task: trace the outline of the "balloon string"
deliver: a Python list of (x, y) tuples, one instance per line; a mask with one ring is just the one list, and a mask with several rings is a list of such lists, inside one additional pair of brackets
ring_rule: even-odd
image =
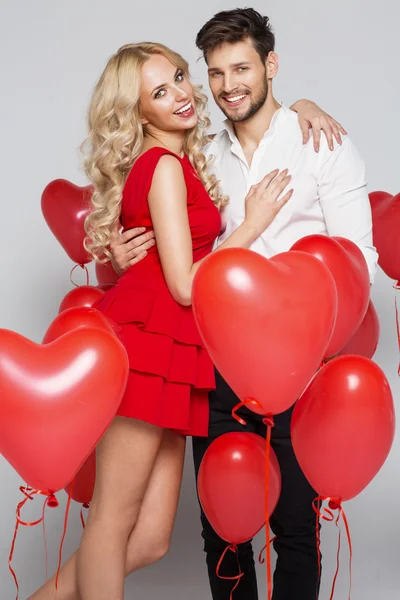
[[(261, 550), (259, 554), (258, 560), (259, 564), (263, 564), (265, 563), (265, 559), (263, 556), (264, 552), (266, 549), (266, 544)], [(270, 544), (274, 544), (273, 543), (276, 539), (277, 536), (275, 536), (270, 539)]]
[[(317, 554), (318, 570), (318, 574), (316, 592), (316, 600), (318, 600), (320, 587), (321, 583), (321, 544), (320, 527), (319, 516), (316, 510), (316, 544)], [(319, 503), (318, 510), (321, 506), (321, 503)]]
[(271, 600), (272, 596), (272, 580), (271, 557), (270, 527), (269, 518), (269, 483), (270, 461), (271, 435), (272, 428), (274, 425), (273, 416), (269, 416), (262, 419), (267, 428), (266, 443), (266, 464), (265, 485), (266, 489), (265, 500), (265, 516), (266, 538), (266, 559), (267, 581), (267, 600)]
[(340, 566), (340, 560), (341, 538), (341, 532), (340, 528), (338, 524), (341, 514), (339, 511), (338, 515), (335, 520), (335, 524), (338, 530), (338, 544), (336, 558), (336, 569), (332, 584), (330, 599), (331, 600), (333, 600), (334, 596), (335, 588)]
[(56, 575), (55, 580), (55, 586), (58, 591), (59, 576), (61, 571), (62, 561), (63, 547), (65, 539), (67, 529), (68, 519), (70, 508), (74, 483), (75, 480), (73, 480), (69, 487), (68, 497), (65, 514), (64, 521), (63, 532), (60, 544), (59, 553), (59, 557)]
[[(12, 565), (18, 531), (19, 531), (19, 526), (32, 527), (44, 522), (45, 509), (47, 505), (55, 508), (57, 501), (54, 495), (47, 495), (39, 490), (35, 490), (28, 486), (20, 486), (20, 491), (24, 494), (25, 498), (18, 503), (16, 510), (16, 520), (12, 542), (8, 560), (8, 568), (14, 580), (16, 588), (16, 600), (19, 598), (19, 586), (18, 579)], [(45, 499), (41, 518), (33, 522), (22, 521), (21, 516), (21, 511), (28, 500), (33, 500), (34, 496), (40, 494), (46, 495), (46, 499)], [(47, 562), (47, 541), (45, 536), (46, 566), (46, 574), (48, 569)]]
[[(323, 496), (318, 496), (313, 502), (313, 508), (317, 515), (317, 519), (321, 518), (327, 521), (335, 521), (335, 524), (339, 531), (338, 538), (337, 561), (336, 571), (334, 577), (331, 591), (330, 600), (333, 600), (336, 583), (339, 571), (340, 562), (341, 536), (341, 531), (339, 525), (340, 516), (343, 519), (345, 526), (348, 543), (350, 557), (349, 560), (349, 591), (348, 600), (351, 598), (352, 580), (352, 561), (353, 555), (350, 531), (347, 519), (344, 510), (339, 501)], [(320, 577), (321, 570), (321, 566), (319, 549), (320, 545), (320, 538), (319, 529), (317, 525), (317, 539), (319, 575)], [(325, 500), (329, 501), (329, 506), (332, 510), (330, 510), (322, 506), (322, 504)], [(332, 511), (335, 510), (339, 511), (338, 515), (335, 519), (335, 517)]]
[[(244, 574), (241, 570), (241, 568), (238, 553), (238, 549), (236, 544), (231, 544), (226, 547), (219, 560), (216, 569), (216, 574), (220, 579), (227, 580), (236, 580), (236, 582), (230, 593), (230, 600), (234, 599), (233, 598), (233, 593), (238, 586), (240, 581)], [(221, 565), (225, 556), (228, 551), (233, 551), (236, 555), (239, 573), (235, 576), (223, 576), (219, 573)]]
[[(396, 294), (395, 295), (395, 304), (396, 322), (397, 334), (398, 340), (399, 354), (400, 356), (400, 326), (399, 313)], [(398, 282), (393, 286), (395, 290), (400, 290), (400, 282)], [(400, 377), (400, 360), (399, 358), (398, 374)]]
[(49, 580), (48, 579), (48, 552), (47, 537), (46, 533), (45, 516), (45, 511), (48, 503), (48, 499), (47, 497), (43, 505), (42, 516), (42, 522), (43, 538), (44, 542), (45, 560), (45, 571), (46, 577), (45, 581)]
[(89, 507), (89, 503), (83, 503), (80, 511), (80, 515), (81, 523), (84, 530), (85, 528), (85, 521), (83, 513), (83, 509), (88, 509)]
[(72, 278), (72, 276), (76, 268), (80, 267), (81, 268), (85, 271), (86, 279), (86, 285), (89, 285), (90, 278), (89, 277), (89, 272), (85, 264), (77, 264), (71, 269), (70, 276), (70, 280), (72, 284), (76, 287), (79, 287), (79, 285), (74, 282)]
[(245, 402), (239, 402), (232, 410), (232, 417), (238, 422), (242, 425), (244, 426), (248, 423), (238, 415), (237, 414), (237, 410), (238, 410), (242, 407), (246, 406)]
[(261, 404), (257, 401), (251, 398), (246, 398), (245, 400), (240, 402), (233, 407), (232, 412), (232, 417), (237, 421), (244, 426), (247, 425), (247, 421), (246, 421), (237, 414), (238, 410), (243, 407), (249, 408), (253, 407), (257, 409), (261, 414), (266, 414)]
[(348, 521), (346, 515), (342, 506), (339, 506), (339, 510), (344, 522), (349, 550), (349, 593), (348, 600), (350, 600), (351, 595), (352, 583), (352, 567), (353, 553), (352, 544), (349, 525), (348, 526)]

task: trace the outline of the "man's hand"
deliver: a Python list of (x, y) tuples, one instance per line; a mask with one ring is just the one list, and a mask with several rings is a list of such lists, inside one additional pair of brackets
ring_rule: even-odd
[(145, 232), (147, 228), (133, 228), (120, 233), (120, 228), (116, 225), (112, 232), (110, 246), (110, 250), (112, 257), (111, 262), (115, 271), (121, 276), (126, 269), (143, 259), (147, 254), (147, 250), (155, 244), (154, 231)]
[(298, 115), (299, 124), (302, 130), (304, 145), (309, 140), (311, 128), (313, 132), (314, 148), (317, 153), (320, 147), (321, 130), (323, 131), (327, 139), (329, 150), (334, 150), (333, 135), (338, 143), (342, 143), (341, 135), (348, 135), (340, 123), (339, 123), (312, 101), (306, 100), (299, 100), (293, 104), (290, 108), (295, 111)]

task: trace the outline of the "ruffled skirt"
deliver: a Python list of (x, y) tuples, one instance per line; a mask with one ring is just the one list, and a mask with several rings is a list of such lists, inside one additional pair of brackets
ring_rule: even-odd
[(121, 282), (106, 293), (104, 298), (94, 306), (119, 325), (119, 337), (127, 352), (130, 368), (126, 390), (117, 415), (139, 419), (164, 428), (175, 430), (185, 435), (204, 436), (208, 435), (208, 392), (215, 387), (214, 370), (213, 365), (200, 337), (191, 307), (180, 306), (173, 298), (166, 287), (160, 290), (144, 289), (125, 285)]

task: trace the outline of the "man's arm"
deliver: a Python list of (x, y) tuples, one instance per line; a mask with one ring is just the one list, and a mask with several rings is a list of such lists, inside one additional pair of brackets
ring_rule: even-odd
[(341, 236), (349, 239), (359, 246), (367, 262), (371, 283), (373, 283), (377, 266), (378, 254), (373, 245), (372, 232), (372, 219), (370, 203), (368, 198), (365, 165), (357, 150), (350, 140), (346, 137), (341, 145), (336, 146), (333, 152), (325, 151), (326, 160), (319, 169), (318, 178), (319, 197), (329, 236)]
[[(340, 124), (321, 109), (314, 102), (307, 100), (299, 100), (293, 104), (290, 108), (298, 114), (299, 123), (303, 133), (303, 143), (307, 142), (309, 138), (311, 128), (313, 133), (314, 148), (317, 153), (320, 147), (321, 131), (323, 131), (330, 149), (334, 148), (333, 136), (340, 145), (342, 141), (341, 135), (346, 135), (346, 132)], [(129, 267), (141, 260), (147, 255), (147, 251), (154, 243), (154, 232), (149, 232), (142, 236), (137, 228), (123, 232), (120, 236), (117, 230), (114, 231), (110, 246), (110, 250), (112, 257), (112, 264), (116, 272), (120, 275)], [(211, 141), (216, 135), (212, 134), (209, 137)]]

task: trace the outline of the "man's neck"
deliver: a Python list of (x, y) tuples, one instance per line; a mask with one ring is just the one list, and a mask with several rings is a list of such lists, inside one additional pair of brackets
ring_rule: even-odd
[(280, 104), (275, 99), (271, 93), (269, 93), (266, 101), (263, 106), (259, 109), (255, 115), (245, 122), (232, 123), (237, 137), (249, 164), (251, 164), (253, 155), (263, 137), (270, 126), (273, 117), (276, 111), (280, 108)]

